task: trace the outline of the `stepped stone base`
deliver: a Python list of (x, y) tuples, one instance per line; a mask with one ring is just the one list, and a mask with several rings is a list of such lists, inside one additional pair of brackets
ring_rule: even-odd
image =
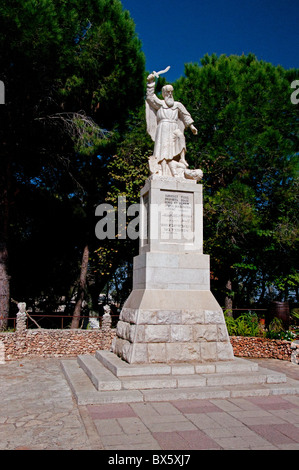
[(276, 395), (281, 394), (299, 394), (299, 388), (298, 381), (287, 379), (285, 375), (274, 371), (259, 367), (255, 362), (239, 358), (227, 361), (205, 363), (141, 364), (129, 364), (118, 357), (110, 351), (97, 351), (95, 355), (81, 355), (75, 360), (61, 360), (62, 368), (78, 405), (113, 403), (118, 403), (162, 401), (172, 401), (182, 399), (202, 399)]
[[(171, 291), (159, 289), (145, 290), (133, 290), (122, 311), (117, 326), (117, 336), (113, 342), (112, 349), (115, 354), (129, 363), (163, 363), (225, 361), (233, 359), (233, 350), (229, 338), (222, 310), (210, 291), (191, 291), (187, 292), (175, 290)], [(159, 307), (153, 308), (153, 304)]]

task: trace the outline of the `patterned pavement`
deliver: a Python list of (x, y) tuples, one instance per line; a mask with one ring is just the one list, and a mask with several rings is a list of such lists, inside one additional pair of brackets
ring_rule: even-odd
[[(266, 397), (252, 397), (229, 399), (181, 400), (165, 402), (135, 403), (78, 406), (73, 398), (61, 368), (59, 358), (44, 359), (41, 358), (7, 362), (0, 366), (0, 450), (81, 450), (130, 451), (145, 450), (154, 451), (229, 450), (299, 450), (299, 395), (273, 395)], [(285, 373), (289, 377), (299, 381), (299, 369), (298, 365), (283, 361), (268, 359), (254, 359), (259, 365)]]

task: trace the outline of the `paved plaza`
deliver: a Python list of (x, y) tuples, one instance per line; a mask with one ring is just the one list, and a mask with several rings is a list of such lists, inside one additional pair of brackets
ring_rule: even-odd
[[(258, 450), (299, 450), (299, 395), (274, 395), (263, 397), (248, 397), (223, 399), (181, 400), (162, 402), (152, 402), (85, 405), (78, 405), (74, 399), (62, 370), (60, 358), (15, 360), (0, 365), (0, 398), (1, 402), (0, 415), (0, 450), (130, 450), (235, 450), (239, 449)], [(289, 362), (269, 359), (253, 359), (263, 367), (285, 373), (288, 377), (299, 381), (299, 367)]]

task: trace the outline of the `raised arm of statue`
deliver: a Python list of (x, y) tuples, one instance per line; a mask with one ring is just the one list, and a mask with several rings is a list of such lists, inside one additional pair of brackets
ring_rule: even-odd
[(154, 142), (155, 140), (157, 125), (157, 119), (156, 114), (159, 108), (163, 105), (163, 101), (158, 98), (155, 93), (155, 76), (151, 73), (147, 78), (147, 84), (146, 107), (146, 114), (147, 132), (151, 137)]
[(151, 73), (147, 78), (147, 89), (146, 102), (155, 109), (157, 110), (163, 105), (163, 101), (158, 98), (155, 93), (155, 76)]

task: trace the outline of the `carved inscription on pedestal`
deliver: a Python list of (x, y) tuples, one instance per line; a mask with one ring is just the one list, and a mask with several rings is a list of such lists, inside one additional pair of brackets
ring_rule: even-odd
[(177, 191), (169, 191), (161, 190), (162, 199), (160, 208), (160, 241), (171, 241), (175, 243), (179, 243), (192, 242), (194, 238), (193, 209), (193, 193)]

